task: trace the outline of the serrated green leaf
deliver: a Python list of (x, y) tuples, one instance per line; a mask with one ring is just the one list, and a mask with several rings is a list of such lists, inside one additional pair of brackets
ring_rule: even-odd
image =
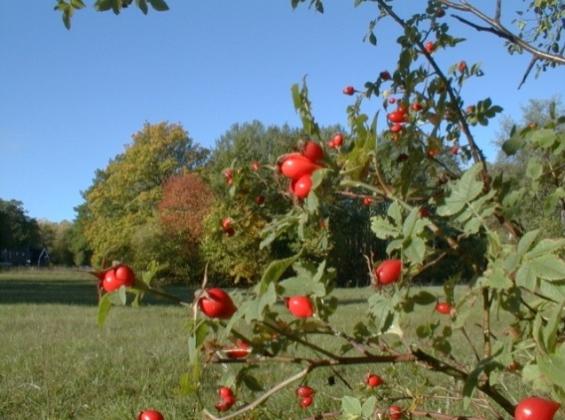
[(371, 229), (376, 236), (380, 239), (384, 239), (397, 237), (400, 233), (400, 229), (394, 226), (387, 220), (379, 216), (371, 217)]
[(255, 288), (256, 292), (260, 295), (266, 292), (269, 284), (278, 282), (280, 278), (289, 267), (298, 259), (301, 254), (301, 252), (288, 258), (272, 261), (264, 272), (261, 280)]
[(453, 215), (459, 212), (464, 208), (466, 204), (470, 203), (481, 194), (483, 187), (482, 182), (475, 179), (482, 168), (477, 164), (463, 174), (460, 180), (453, 184), (451, 188), (451, 194), (446, 199), (444, 205), (438, 207), (437, 212), (439, 216), (448, 216)]
[(402, 208), (398, 202), (394, 201), (389, 207), (387, 213), (388, 216), (391, 217), (394, 222), (396, 226), (402, 226), (403, 222), (402, 212)]

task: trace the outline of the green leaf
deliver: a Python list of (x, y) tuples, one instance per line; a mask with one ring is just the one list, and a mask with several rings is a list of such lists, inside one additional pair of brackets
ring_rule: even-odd
[(152, 7), (157, 11), (164, 11), (169, 10), (169, 8), (167, 4), (164, 0), (148, 0)]
[(407, 245), (403, 247), (403, 253), (406, 258), (413, 263), (416, 264), (423, 262), (425, 255), (426, 248), (425, 241), (418, 237), (413, 237), (408, 243)]
[(519, 151), (524, 145), (525, 141), (521, 136), (517, 135), (503, 143), (502, 148), (503, 151), (509, 156), (513, 155)]
[(537, 361), (541, 373), (554, 384), (565, 390), (565, 375), (563, 374), (565, 371), (565, 345), (562, 343), (557, 352), (553, 354), (538, 357)]
[(206, 321), (200, 321), (193, 334), (195, 338), (195, 345), (196, 349), (199, 349), (205, 341), (208, 335), (209, 329), (208, 325)]
[(283, 296), (306, 295), (325, 296), (325, 287), (322, 283), (314, 281), (309, 277), (295, 276), (297, 277), (291, 277), (284, 280), (279, 283), (281, 287), (283, 287), (284, 291)]
[(544, 239), (539, 242), (531, 251), (527, 253), (527, 257), (531, 259), (545, 255), (556, 251), (565, 247), (565, 238), (561, 239)]
[(147, 2), (146, 0), (136, 0), (136, 3), (138, 7), (143, 13), (145, 15), (147, 15), (148, 11), (148, 7)]
[[(548, 322), (544, 328), (544, 333), (545, 345), (547, 349), (550, 353), (554, 352), (556, 347), (558, 335), (559, 328), (561, 324), (563, 308), (565, 304), (565, 301), (562, 301), (560, 305), (555, 305), (553, 313)], [(562, 372), (565, 372), (563, 369)]]
[(485, 276), (481, 278), (481, 286), (491, 287), (491, 288), (499, 290), (506, 290), (512, 288), (513, 284), (509, 277), (505, 274), (504, 270), (499, 267), (495, 267), (494, 269), (490, 270), (490, 269), (485, 272)]
[(535, 290), (537, 281), (536, 275), (534, 271), (528, 263), (524, 263), (517, 272), (516, 277), (516, 282), (518, 286), (523, 287), (529, 290)]
[(540, 147), (544, 148), (548, 148), (552, 146), (557, 139), (557, 134), (555, 130), (549, 129), (540, 129), (532, 132), (531, 137), (532, 142), (537, 143)]
[(310, 191), (305, 201), (306, 206), (308, 210), (308, 212), (313, 214), (318, 212), (319, 202), (319, 200), (317, 196), (314, 191)]
[(344, 396), (341, 401), (342, 412), (346, 415), (348, 419), (355, 418), (362, 415), (362, 406), (360, 400), (356, 398), (349, 396)]
[(124, 286), (122, 286), (118, 289), (117, 294), (117, 295), (121, 304), (125, 306), (127, 303), (126, 287)]
[(95, 9), (98, 11), (105, 11), (110, 10), (113, 6), (114, 0), (97, 0), (95, 3)]
[(252, 369), (256, 369), (258, 366), (249, 366), (241, 369), (237, 376), (236, 383), (238, 384), (243, 383), (247, 388), (253, 392), (260, 392), (264, 390), (263, 386), (261, 384), (256, 377), (249, 373)]
[(314, 171), (312, 175), (312, 190), (315, 190), (323, 182), (326, 177), (331, 171), (330, 169), (326, 168), (322, 168)]
[(82, 0), (71, 0), (71, 6), (75, 9), (81, 9), (86, 7), (86, 6)]
[(363, 403), (361, 413), (364, 419), (372, 419), (375, 411), (376, 402), (376, 398), (375, 396), (371, 396)]
[(269, 284), (277, 282), (287, 269), (298, 259), (301, 254), (301, 252), (288, 258), (272, 261), (264, 272), (261, 280), (255, 288), (256, 292), (260, 295), (266, 292)]
[(109, 312), (112, 306), (112, 303), (110, 299), (110, 294), (104, 294), (100, 300), (98, 306), (97, 323), (100, 328), (102, 328), (105, 322)]
[(202, 371), (201, 363), (197, 358), (195, 361), (190, 363), (188, 367), (189, 371), (181, 375), (179, 379), (179, 390), (182, 395), (187, 395), (196, 393), (199, 389)]
[(376, 236), (381, 239), (393, 238), (399, 236), (400, 232), (399, 228), (394, 226), (387, 220), (379, 216), (371, 217), (371, 229)]
[(532, 245), (535, 241), (537, 238), (539, 234), (539, 229), (538, 229), (525, 233), (518, 244), (517, 249), (517, 253), (520, 257), (521, 256), (525, 255), (527, 251), (529, 251)]
[(542, 176), (543, 172), (543, 167), (539, 160), (535, 159), (530, 159), (527, 166), (526, 171), (526, 175), (530, 178), (536, 180)]
[(426, 291), (422, 290), (415, 295), (410, 298), (416, 303), (420, 305), (428, 305), (436, 302), (437, 300), (436, 296)]
[(544, 213), (549, 216), (554, 212), (557, 205), (559, 204), (560, 200), (565, 198), (565, 189), (561, 187), (557, 187), (551, 194), (549, 194), (546, 198), (544, 202)]
[(403, 234), (405, 238), (409, 238), (414, 234), (415, 226), (416, 228), (416, 223), (419, 219), (419, 209), (415, 207), (410, 211), (410, 212), (405, 221), (403, 225)]
[(528, 264), (538, 277), (549, 280), (559, 280), (565, 278), (565, 262), (552, 254), (543, 256), (528, 261)]
[(388, 216), (391, 217), (397, 226), (402, 226), (403, 222), (402, 211), (402, 209), (400, 205), (397, 201), (394, 201), (389, 207), (387, 213)]
[(530, 364), (525, 366), (522, 370), (522, 378), (525, 383), (529, 382), (533, 384), (534, 388), (541, 390), (548, 391), (549, 389), (546, 377), (541, 371), (538, 365), (534, 364)]
[(444, 205), (438, 207), (437, 212), (439, 216), (448, 216), (453, 215), (461, 211), (465, 206), (467, 204), (471, 202), (481, 194), (483, 186), (482, 182), (477, 180), (476, 178), (481, 169), (480, 165), (476, 164), (470, 169), (464, 173), (460, 180), (451, 186), (452, 190), (450, 196), (446, 198)]

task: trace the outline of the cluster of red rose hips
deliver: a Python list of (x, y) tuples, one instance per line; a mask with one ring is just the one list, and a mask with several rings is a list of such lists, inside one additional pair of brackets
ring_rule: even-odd
[[(228, 293), (219, 288), (210, 288), (203, 291), (198, 300), (198, 304), (202, 312), (210, 318), (229, 319), (238, 310)], [(515, 409), (514, 420), (553, 420), (555, 413), (560, 409), (560, 404), (554, 401), (536, 397), (529, 397), (520, 401)], [(129, 266), (124, 264), (120, 264), (94, 274), (100, 279), (99, 286), (109, 293), (118, 290), (121, 286), (132, 287), (135, 283), (135, 274)], [(378, 285), (392, 284), (400, 279), (402, 268), (402, 260), (394, 259), (388, 259), (379, 264), (374, 270), (374, 275)], [(314, 315), (314, 305), (308, 296), (293, 296), (285, 299), (288, 310), (295, 316), (301, 318), (307, 318)], [(229, 410), (237, 401), (230, 387), (219, 387), (218, 393), (221, 400), (215, 406), (217, 410), (221, 412)], [(234, 347), (226, 350), (226, 355), (231, 358), (243, 358), (248, 356), (251, 351), (250, 345), (245, 340), (237, 339)], [(302, 408), (308, 408), (313, 402), (313, 396), (315, 392), (310, 386), (299, 386), (296, 393), (300, 399), (299, 403)], [(164, 416), (158, 411), (154, 409), (148, 409), (138, 413), (137, 420), (164, 420)], [(374, 389), (385, 383), (381, 377), (373, 373), (369, 373), (365, 379), (365, 383), (368, 387)], [(438, 301), (435, 307), (435, 311), (441, 314), (451, 315), (454, 310), (453, 306), (446, 302)], [(388, 417), (392, 420), (401, 420), (403, 411), (401, 407), (393, 405), (389, 407)]]
[(98, 287), (109, 293), (118, 289), (122, 286), (131, 287), (135, 284), (135, 275), (132, 269), (128, 266), (124, 264), (120, 264), (94, 274), (99, 278)]
[(228, 387), (223, 386), (218, 389), (218, 393), (220, 400), (215, 405), (215, 407), (218, 411), (223, 412), (228, 410), (235, 404), (236, 400), (232, 390)]
[(301, 385), (303, 386), (298, 387), (296, 391), (296, 394), (299, 399), (299, 403), (300, 407), (305, 408), (309, 407), (313, 402), (313, 398), (315, 393), (314, 389), (306, 385)]
[(302, 153), (295, 152), (284, 155), (279, 160), (279, 170), (283, 175), (291, 180), (290, 189), (291, 193), (295, 196), (302, 199), (306, 198), (310, 193), (312, 186), (312, 176), (313, 172), (322, 167), (321, 162), (324, 157), (324, 153), (322, 147), (317, 143), (313, 141), (308, 141), (304, 146)]
[(338, 149), (342, 147), (344, 141), (344, 137), (342, 133), (336, 133), (327, 143), (329, 148), (334, 149)]

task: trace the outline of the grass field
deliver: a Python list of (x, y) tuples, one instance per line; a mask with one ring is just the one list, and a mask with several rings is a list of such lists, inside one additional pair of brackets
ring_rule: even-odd
[[(167, 419), (199, 419), (203, 403), (211, 412), (216, 399), (215, 393), (228, 366), (216, 366), (206, 372), (200, 401), (193, 396), (179, 395), (178, 380), (187, 367), (186, 309), (158, 301), (151, 301), (139, 308), (113, 308), (103, 330), (96, 326), (97, 298), (95, 282), (89, 275), (76, 271), (23, 271), (18, 272), (0, 272), (0, 387), (0, 419), (134, 419), (137, 412), (144, 407), (154, 407), (165, 413)], [(480, 412), (470, 409), (465, 413), (459, 400), (439, 396), (454, 395), (463, 385), (441, 375), (425, 371), (411, 364), (390, 365), (338, 367), (337, 371), (356, 389), (362, 388), (362, 379), (369, 369), (386, 378), (387, 395), (405, 396), (405, 387), (409, 386), (414, 392), (436, 397), (424, 400), (422, 407), (457, 414), (470, 414)], [(318, 369), (309, 378), (309, 384), (317, 390), (315, 403), (308, 411), (298, 408), (294, 384), (269, 400), (266, 406), (245, 418), (262, 418), (296, 419), (338, 410), (342, 395), (354, 394), (330, 370)], [(339, 310), (332, 319), (332, 324), (339, 328), (348, 329), (366, 316), (366, 300), (373, 291), (366, 288), (336, 290), (340, 303)], [(256, 371), (259, 382), (273, 384), (300, 370), (299, 366), (273, 365)], [(432, 311), (433, 305), (418, 310), (408, 323), (440, 317)], [(455, 355), (470, 361), (472, 357), (468, 344), (460, 337), (456, 342)], [(344, 343), (337, 338), (324, 336), (316, 340), (317, 344), (336, 350)], [(510, 394), (521, 394), (517, 379), (506, 384)], [(241, 401), (251, 401), (250, 391), (240, 390), (237, 397)], [(171, 292), (190, 297), (190, 291), (177, 287)], [(471, 337), (479, 337), (478, 329), (470, 323)], [(334, 386), (327, 385), (331, 377), (337, 379)], [(400, 400), (399, 405), (408, 406), (409, 401)], [(442, 317), (441, 322), (447, 325), (449, 319)], [(459, 288), (457, 293), (465, 293), (464, 288)], [(442, 290), (429, 288), (438, 294)], [(488, 417), (488, 410), (481, 414)]]

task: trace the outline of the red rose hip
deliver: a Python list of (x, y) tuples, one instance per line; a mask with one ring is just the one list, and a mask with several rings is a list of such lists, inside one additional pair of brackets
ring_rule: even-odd
[(545, 399), (538, 397), (529, 397), (519, 402), (515, 409), (514, 420), (553, 420), (555, 414), (560, 407), (560, 404), (554, 401)]
[(308, 318), (313, 316), (314, 310), (312, 302), (308, 296), (293, 296), (288, 299), (287, 304), (288, 309), (295, 317), (302, 318)]
[(374, 271), (375, 276), (379, 284), (384, 285), (390, 284), (396, 282), (400, 277), (402, 269), (402, 264), (401, 260), (395, 259), (389, 259), (382, 262)]
[(211, 318), (228, 319), (235, 313), (237, 309), (228, 293), (219, 288), (211, 288), (206, 290), (208, 297), (201, 297), (198, 302), (201, 310), (205, 315)]
[(158, 411), (153, 409), (149, 409), (143, 411), (138, 414), (137, 419), (138, 420), (164, 420), (164, 416)]

